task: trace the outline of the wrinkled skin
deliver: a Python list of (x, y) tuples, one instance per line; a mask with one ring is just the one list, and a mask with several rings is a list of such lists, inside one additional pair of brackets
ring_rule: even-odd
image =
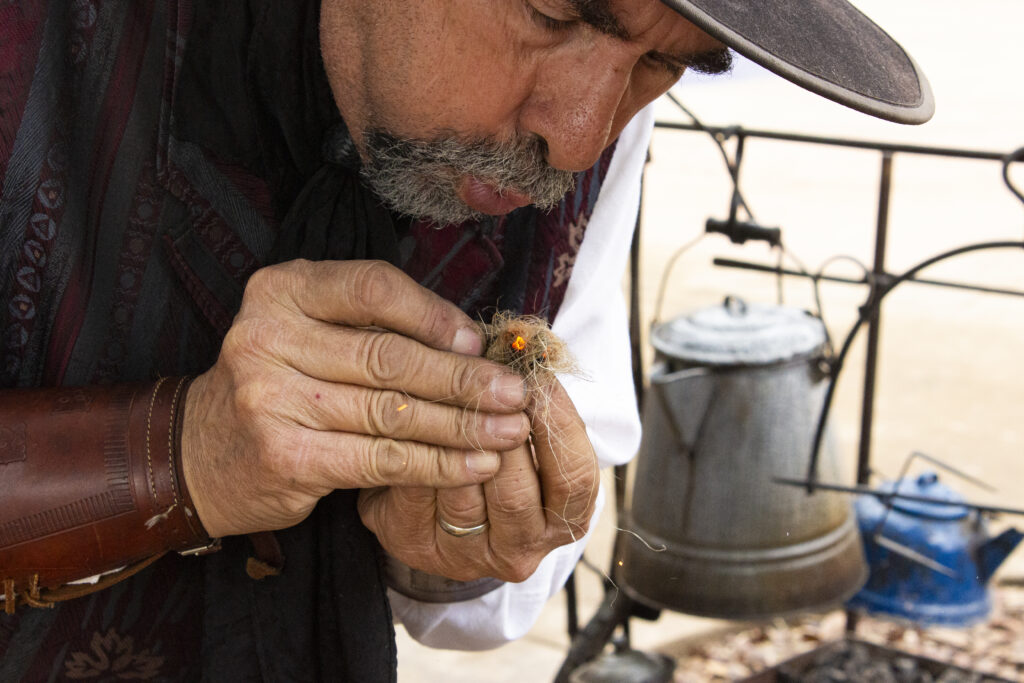
[[(463, 580), (491, 576), (512, 581), (524, 580), (549, 551), (584, 534), (593, 513), (598, 475), (596, 460), (582, 423), (564, 391), (556, 384), (542, 410), (529, 404), (521, 381), (503, 368), (480, 358), (482, 340), (470, 318), (388, 265), (368, 262), (326, 263), (294, 262), (257, 271), (247, 286), (243, 304), (214, 367), (195, 381), (187, 397), (183, 447), (184, 473), (202, 523), (213, 537), (287, 527), (305, 519), (319, 498), (336, 488), (363, 488), (359, 513), (390, 554), (418, 569)], [(541, 137), (550, 166), (572, 171), (588, 169), (634, 115), (678, 80), (682, 70), (666, 67), (659, 53), (698, 54), (721, 46), (656, 0), (607, 0), (629, 37), (611, 36), (575, 18), (563, 0), (323, 0), (321, 38), (325, 66), (343, 116), (360, 146), (363, 131), (375, 128), (419, 139), (448, 135), (504, 140), (520, 134)], [(460, 527), (490, 521), (487, 534), (455, 539), (438, 528), (439, 516)], [(568, 23), (555, 27), (539, 14)]]

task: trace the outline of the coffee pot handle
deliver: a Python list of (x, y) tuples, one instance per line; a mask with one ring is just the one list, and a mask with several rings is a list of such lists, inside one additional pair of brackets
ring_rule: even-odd
[(656, 410), (661, 410), (681, 451), (694, 456), (700, 437), (701, 427), (715, 400), (718, 384), (716, 374), (708, 368), (698, 367), (662, 374), (656, 371), (651, 374), (651, 388), (655, 398)]

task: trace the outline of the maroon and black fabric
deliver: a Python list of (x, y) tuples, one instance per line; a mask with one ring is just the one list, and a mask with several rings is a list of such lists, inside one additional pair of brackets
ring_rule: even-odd
[[(3, 388), (119, 383), (203, 372), (213, 364), (249, 277), (258, 267), (287, 258), (386, 258), (476, 317), (499, 308), (554, 317), (562, 300), (570, 270), (610, 160), (610, 150), (593, 169), (578, 175), (576, 188), (549, 214), (526, 208), (504, 217), (439, 230), (383, 211), (338, 150), (344, 128), (328, 92), (317, 43), (318, 2), (258, 0), (18, 0), (0, 3), (0, 302)], [(279, 534), (287, 562), (283, 575), (257, 582), (245, 575), (246, 539), (226, 539), (223, 552), (204, 558), (170, 557), (109, 590), (47, 610), (21, 610), (13, 617), (0, 614), (0, 680), (389, 680), (394, 678), (395, 654), (391, 619), (381, 579), (377, 541), (358, 520), (353, 490), (326, 497), (307, 521)]]

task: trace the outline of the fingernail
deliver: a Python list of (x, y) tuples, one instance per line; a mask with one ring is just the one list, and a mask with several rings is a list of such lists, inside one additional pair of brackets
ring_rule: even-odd
[(482, 340), (480, 334), (473, 329), (464, 327), (459, 329), (456, 333), (451, 349), (453, 352), (468, 355), (479, 356), (482, 352)]
[(509, 407), (517, 407), (522, 405), (525, 397), (525, 386), (521, 378), (515, 375), (507, 374), (496, 376), (490, 383), (489, 388), (494, 399), (503, 404)]
[(493, 474), (499, 469), (500, 463), (500, 458), (496, 453), (490, 452), (479, 452), (475, 451), (467, 454), (466, 459), (466, 463), (467, 467), (471, 472), (479, 474)]
[(484, 427), (488, 434), (495, 438), (506, 440), (510, 440), (518, 438), (522, 432), (523, 423), (521, 415), (517, 414), (513, 415), (490, 415), (485, 418)]

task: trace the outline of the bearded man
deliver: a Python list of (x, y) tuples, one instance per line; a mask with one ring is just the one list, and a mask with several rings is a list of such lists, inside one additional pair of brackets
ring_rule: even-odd
[[(750, 5), (729, 0), (304, 0), (298, 1), (80, 0), (64, 3), (24, 0), (0, 6), (0, 270), (3, 287), (3, 387), (0, 393), (0, 679), (387, 680), (395, 678), (394, 618), (433, 646), (482, 648), (522, 634), (573, 566), (598, 503), (598, 465), (625, 461), (637, 447), (623, 308), (616, 291), (636, 213), (640, 172), (652, 123), (647, 106), (689, 69), (727, 71), (730, 47), (824, 96), (889, 119), (920, 123), (932, 113), (927, 83), (897, 44), (842, 0), (784, 0)], [(569, 380), (546, 389), (542, 407), (510, 370), (480, 358), (483, 343), (476, 322), (499, 309), (547, 317), (569, 343), (591, 383)]]

